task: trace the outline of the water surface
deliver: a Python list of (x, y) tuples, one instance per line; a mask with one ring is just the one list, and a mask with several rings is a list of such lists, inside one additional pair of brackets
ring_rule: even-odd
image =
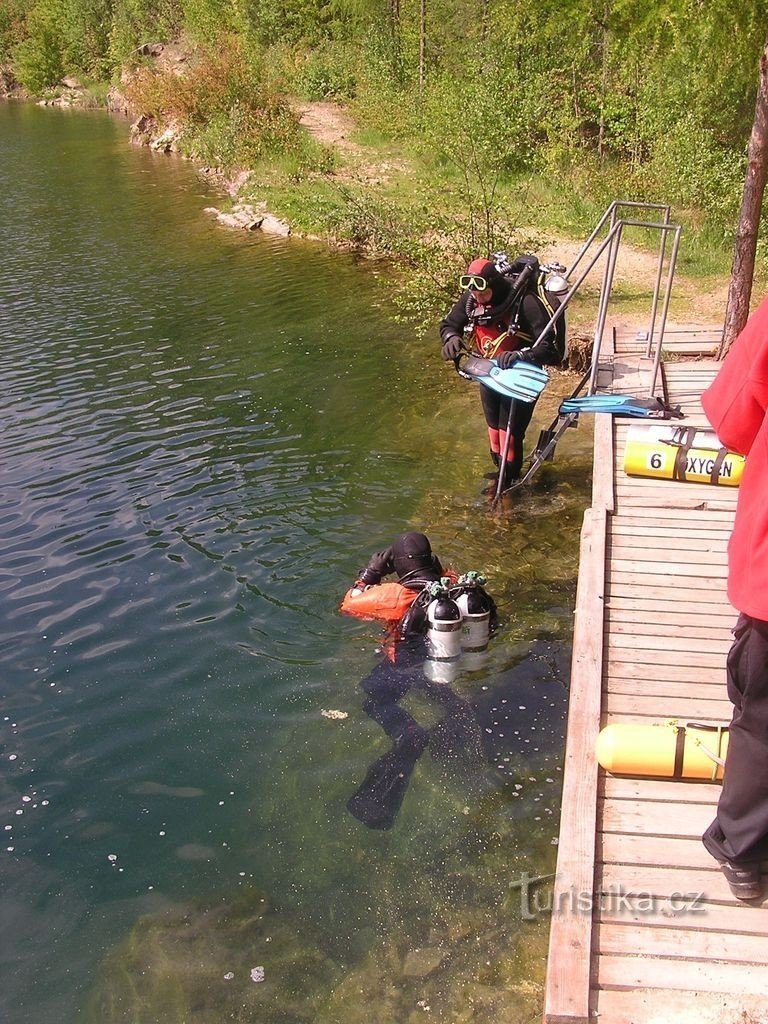
[[(547, 918), (522, 923), (515, 879), (553, 870), (578, 531), (586, 499), (589, 438), (574, 432), (533, 490), (494, 516), (478, 493), (487, 458), (477, 394), (438, 359), (435, 339), (421, 340), (395, 322), (376, 267), (313, 243), (226, 232), (201, 211), (216, 201), (186, 163), (128, 146), (126, 125), (105, 115), (0, 104), (0, 338), (0, 547), (0, 874), (2, 885), (0, 1016), (11, 1024), (128, 1021), (401, 1021), (417, 1010), (438, 1020), (528, 1020), (539, 1007)], [(404, 529), (425, 529), (445, 562), (486, 572), (503, 620), (485, 671), (461, 676), (455, 688), (476, 709), (480, 750), (422, 755), (394, 830), (369, 832), (346, 812), (344, 803), (388, 742), (363, 712), (357, 683), (376, 662), (377, 628), (338, 616), (339, 597), (369, 554)], [(429, 728), (441, 717), (435, 705), (414, 692), (408, 707)], [(563, 380), (542, 400), (535, 424), (543, 426), (571, 381)]]

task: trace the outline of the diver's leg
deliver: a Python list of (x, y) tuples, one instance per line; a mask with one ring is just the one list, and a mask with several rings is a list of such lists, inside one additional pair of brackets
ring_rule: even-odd
[(366, 677), (361, 681), (361, 687), (367, 695), (362, 707), (366, 714), (380, 725), (388, 736), (395, 740), (408, 733), (414, 733), (420, 729), (415, 719), (403, 708), (399, 706), (399, 702), (411, 688), (413, 680), (413, 672), (398, 671), (396, 665), (384, 660)]
[(405, 657), (401, 672), (392, 663), (382, 662), (360, 683), (367, 696), (363, 706), (367, 715), (380, 724), (393, 741), (391, 749), (371, 764), (361, 785), (346, 804), (350, 813), (369, 828), (388, 829), (393, 825), (402, 802), (413, 770), (429, 740), (429, 733), (398, 703), (407, 692), (418, 677), (414, 665)]
[[(501, 460), (501, 454), (503, 450), (504, 433), (506, 426), (506, 417), (502, 423), (501, 410), (503, 400), (500, 395), (481, 385), (480, 392), (482, 408), (486, 423), (489, 443), (490, 455), (496, 471), (485, 476), (492, 481), (491, 487), (486, 488), (487, 493), (495, 492)], [(505, 415), (509, 408), (507, 403)]]
[(429, 748), (435, 756), (440, 757), (453, 754), (463, 750), (478, 758), (482, 756), (482, 746), (480, 732), (475, 712), (471, 704), (446, 685), (427, 681), (423, 686), (427, 695), (445, 708), (446, 714), (430, 731)]
[(508, 487), (521, 476), (524, 454), (524, 441), (525, 435), (532, 418), (535, 404), (516, 401), (513, 404), (511, 427), (511, 435), (505, 474), (504, 486)]

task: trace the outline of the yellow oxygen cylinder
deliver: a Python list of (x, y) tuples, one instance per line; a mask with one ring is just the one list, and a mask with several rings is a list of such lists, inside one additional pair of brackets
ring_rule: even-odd
[(628, 430), (624, 458), (624, 472), (630, 475), (689, 482), (708, 483), (730, 486), (739, 486), (745, 461), (744, 457), (723, 447), (714, 432), (691, 427), (658, 426), (632, 427)]
[(613, 723), (602, 729), (597, 739), (596, 752), (598, 763), (607, 771), (613, 774), (647, 776), (672, 779), (704, 779), (712, 781), (723, 779), (723, 765), (728, 743), (727, 727), (669, 721), (655, 724)]

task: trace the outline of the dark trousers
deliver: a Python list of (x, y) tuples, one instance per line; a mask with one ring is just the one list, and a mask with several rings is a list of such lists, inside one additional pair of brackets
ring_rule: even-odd
[(741, 615), (734, 630), (734, 640), (727, 658), (727, 679), (728, 695), (734, 707), (730, 729), (722, 789), (715, 819), (701, 838), (706, 848), (719, 861), (756, 861), (768, 855), (768, 622)]
[(520, 476), (523, 460), (523, 445), (525, 434), (533, 415), (534, 403), (517, 402), (504, 397), (481, 385), (480, 391), (483, 411), (488, 429), (491, 450), (500, 453), (503, 449), (505, 436), (510, 413), (510, 405), (513, 405), (507, 460), (509, 479), (516, 479)]
[(425, 677), (422, 669), (426, 648), (417, 646), (414, 650), (399, 650), (395, 663), (382, 660), (360, 684), (367, 696), (362, 707), (365, 713), (380, 725), (388, 736), (395, 742), (424, 731), (409, 712), (399, 703), (413, 687), (418, 689), (444, 708), (450, 717), (469, 732), (475, 726), (475, 717), (470, 705), (446, 685), (432, 682)]

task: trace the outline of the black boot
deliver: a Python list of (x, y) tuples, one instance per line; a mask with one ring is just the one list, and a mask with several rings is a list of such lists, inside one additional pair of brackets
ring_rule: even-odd
[(484, 474), (484, 478), (490, 480), (497, 481), (498, 477), (498, 471), (500, 464), (500, 455), (492, 450), (489, 453), (495, 467), (495, 471)]

